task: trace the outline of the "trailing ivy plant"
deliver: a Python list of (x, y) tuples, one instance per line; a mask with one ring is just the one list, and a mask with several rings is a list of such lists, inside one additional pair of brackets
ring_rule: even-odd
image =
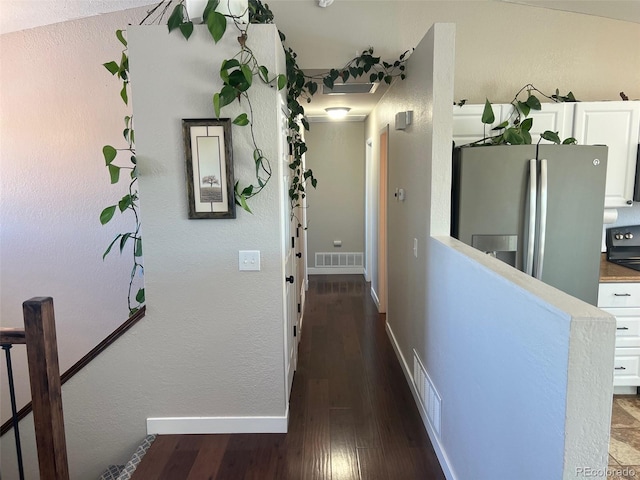
[[(285, 45), (286, 36), (279, 32), (286, 58), (286, 74), (273, 75), (260, 63), (247, 43), (250, 24), (272, 24), (274, 17), (268, 6), (259, 0), (248, 0), (249, 26), (241, 23), (239, 17), (218, 12), (219, 0), (208, 0), (202, 19), (215, 43), (222, 39), (227, 29), (228, 20), (232, 21), (238, 31), (239, 52), (231, 58), (223, 60), (219, 72), (223, 84), (221, 89), (213, 94), (212, 102), (215, 115), (219, 118), (224, 107), (236, 101), (246, 105), (247, 111), (235, 117), (233, 125), (250, 127), (256, 181), (245, 186), (237, 181), (234, 187), (236, 204), (251, 213), (248, 200), (256, 196), (267, 186), (272, 174), (270, 163), (257, 143), (254, 131), (254, 116), (249, 89), (258, 81), (282, 89), (286, 87), (288, 110), (289, 142), (291, 154), (290, 168), (293, 172), (289, 193), (292, 209), (299, 206), (305, 197), (308, 183), (315, 188), (318, 183), (311, 169), (304, 169), (302, 160), (307, 148), (301, 133), (301, 128), (310, 129), (300, 99), (309, 102), (318, 89), (319, 82), (332, 89), (336, 82), (366, 76), (370, 82), (384, 82), (390, 85), (396, 77), (406, 78), (406, 62), (409, 51), (404, 52), (398, 59), (389, 63), (374, 55), (374, 50), (371, 46), (340, 68), (332, 68), (322, 74), (313, 76), (306, 75), (297, 63), (297, 54)], [(144, 289), (139, 289), (132, 301), (134, 278), (139, 271), (142, 275), (143, 267), (139, 260), (142, 255), (141, 225), (138, 210), (137, 174), (133, 120), (131, 116), (126, 116), (123, 134), (127, 145), (123, 149), (107, 145), (102, 150), (112, 183), (119, 183), (121, 169), (131, 169), (129, 191), (116, 205), (107, 206), (101, 213), (100, 220), (103, 225), (109, 222), (118, 210), (122, 213), (132, 212), (135, 222), (134, 231), (118, 234), (104, 253), (103, 258), (118, 244), (121, 254), (129, 241), (134, 242), (132, 271), (129, 285), (128, 304), (131, 313), (135, 313), (145, 301)], [(189, 17), (183, 0), (163, 0), (151, 9), (140, 25), (155, 15), (154, 22), (162, 22), (171, 5), (175, 5), (166, 21), (169, 33), (178, 30), (187, 41), (194, 31), (194, 23)], [(118, 29), (116, 36), (124, 48), (119, 62), (113, 61), (103, 64), (108, 71), (122, 81), (121, 98), (127, 105), (129, 93), (129, 70), (126, 40), (122, 31)], [(115, 160), (126, 156), (130, 163), (116, 164)]]
[[(130, 315), (136, 313), (145, 301), (145, 293), (144, 288), (140, 288), (133, 295), (134, 281), (137, 274), (143, 275), (143, 266), (141, 262), (142, 248), (141, 225), (138, 208), (137, 165), (135, 150), (135, 139), (132, 116), (125, 116), (123, 135), (126, 146), (121, 148), (105, 145), (102, 150), (103, 156), (109, 172), (111, 184), (116, 184), (121, 180), (121, 171), (129, 171), (129, 181), (128, 193), (115, 204), (104, 208), (100, 215), (100, 221), (103, 226), (111, 221), (117, 210), (122, 214), (128, 213), (133, 215), (134, 223), (133, 230), (116, 235), (103, 254), (103, 260), (109, 253), (117, 243), (121, 254), (129, 242), (133, 242), (132, 255), (133, 266), (130, 277), (127, 300)], [(127, 43), (122, 30), (116, 30), (116, 37), (124, 47), (119, 63), (114, 61), (105, 63), (104, 67), (113, 75), (123, 82), (120, 96), (123, 102), (128, 106), (129, 74), (127, 47)]]
[[(464, 146), (495, 145), (512, 145), (531, 144), (532, 140), (530, 132), (534, 119), (528, 116), (532, 110), (540, 111), (542, 107), (540, 101), (534, 92), (554, 102), (578, 102), (571, 91), (562, 97), (558, 90), (551, 96), (545, 94), (531, 84), (527, 84), (518, 91), (511, 102), (513, 109), (509, 118), (491, 129), (492, 135), (487, 135), (486, 126), (495, 123), (495, 117), (491, 102), (486, 99), (481, 120), (485, 127), (485, 134), (483, 139), (470, 143)], [(556, 144), (577, 144), (576, 138), (571, 137), (561, 140), (557, 132), (548, 130), (541, 133), (541, 138)], [(462, 100), (456, 104), (462, 107), (467, 101)], [(526, 98), (521, 101), (520, 96), (526, 91)]]

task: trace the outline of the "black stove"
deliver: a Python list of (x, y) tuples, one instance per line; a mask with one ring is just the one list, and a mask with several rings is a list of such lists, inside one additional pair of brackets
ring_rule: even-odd
[(614, 227), (606, 230), (607, 260), (614, 263), (636, 270), (640, 271), (640, 224), (633, 226)]

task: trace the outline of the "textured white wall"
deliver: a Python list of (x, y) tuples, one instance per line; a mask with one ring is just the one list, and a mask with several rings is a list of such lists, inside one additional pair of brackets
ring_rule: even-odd
[[(442, 436), (433, 438), (449, 478), (467, 479), (520, 478), (524, 479), (573, 478), (576, 467), (606, 468), (612, 388), (612, 367), (615, 323), (611, 316), (556, 290), (448, 237), (450, 202), (451, 109), (454, 26), (437, 24), (431, 29), (408, 63), (414, 75), (392, 87), (367, 120), (367, 135), (374, 138), (374, 153), (379, 154), (375, 133), (386, 123), (392, 123), (396, 111), (414, 110), (414, 124), (405, 131), (389, 130), (389, 188), (405, 187), (408, 199), (403, 203), (389, 202), (389, 298), (387, 321), (400, 350), (409, 379), (413, 368), (413, 350), (417, 352), (442, 399)], [(412, 256), (413, 237), (418, 239), (418, 258)]]
[(522, 86), (530, 82), (546, 92), (553, 93), (557, 87), (564, 93), (571, 89), (581, 100), (618, 100), (621, 89), (632, 99), (640, 99), (640, 24), (496, 1), (458, 0), (410, 1), (340, 0), (324, 10), (317, 8), (317, 2), (290, 0), (268, 2), (276, 17), (279, 28), (287, 35), (287, 41), (299, 54), (298, 61), (303, 69), (337, 67), (347, 62), (355, 53), (371, 46), (384, 58), (394, 58), (407, 49), (416, 46), (429, 26), (437, 22), (456, 23), (456, 47), (454, 100), (465, 98), (471, 103), (481, 103), (488, 96), (492, 102), (509, 102)]
[[(142, 170), (141, 185), (145, 235), (148, 304), (147, 316), (62, 387), (71, 478), (81, 480), (95, 478), (110, 464), (125, 463), (145, 434), (147, 417), (283, 417), (286, 411), (284, 370), (281, 231), (282, 207), (280, 192), (282, 173), (281, 163), (276, 160), (279, 146), (278, 97), (274, 89), (257, 85), (253, 88), (258, 142), (272, 161), (273, 179), (265, 191), (253, 202), (254, 216), (239, 210), (236, 220), (188, 220), (181, 126), (181, 118), (213, 118), (212, 93), (221, 86), (217, 74), (221, 60), (237, 53), (235, 35), (228, 35), (215, 47), (207, 32), (198, 26), (189, 42), (178, 35), (168, 35), (165, 27), (132, 27), (129, 34), (139, 157)], [(282, 71), (283, 57), (274, 26), (251, 27), (249, 45), (270, 72)], [(253, 162), (246, 128), (233, 127), (235, 178), (249, 180)], [(262, 272), (238, 273), (238, 249), (262, 250)], [(3, 477), (16, 479), (11, 435), (3, 436)], [(34, 446), (28, 435), (24, 445), (29, 478), (37, 478)], [(21, 424), (27, 433), (33, 428), (31, 415)], [(234, 105), (223, 113), (233, 116), (241, 111)]]
[[(315, 252), (364, 252), (364, 179), (365, 171), (364, 122), (327, 122), (325, 123), (312, 123), (306, 135), (306, 142), (309, 149), (306, 155), (307, 168), (312, 169), (319, 182), (317, 189), (309, 188), (308, 193), (308, 206), (307, 215), (311, 222), (308, 231), (308, 266), (315, 267)], [(333, 246), (333, 240), (342, 240), (342, 247), (337, 248)]]
[[(102, 146), (108, 143), (123, 147), (123, 117), (130, 112), (119, 97), (119, 85), (101, 64), (120, 57), (121, 46), (115, 37), (115, 30), (142, 19), (145, 9), (138, 9), (9, 34), (0, 35), (0, 139), (1, 143), (0, 208), (0, 321), (3, 327), (22, 326), (22, 302), (34, 296), (52, 296), (54, 300), (61, 372), (67, 369), (128, 318), (126, 299), (131, 263), (128, 256), (119, 257), (117, 250), (103, 262), (102, 254), (116, 234), (131, 229), (132, 222), (124, 217), (115, 219), (108, 226), (100, 226), (99, 215), (102, 209), (117, 202), (126, 192), (127, 184), (111, 186), (102, 155)], [(24, 347), (13, 348), (19, 409), (30, 400)], [(3, 361), (0, 385), (2, 423), (11, 416)]]

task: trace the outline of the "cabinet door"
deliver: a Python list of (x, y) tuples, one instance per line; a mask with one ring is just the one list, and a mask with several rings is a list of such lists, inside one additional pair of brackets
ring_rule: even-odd
[(453, 139), (456, 146), (460, 146), (480, 140), (495, 133), (490, 130), (500, 123), (503, 116), (503, 108), (507, 105), (498, 104), (492, 105), (495, 118), (495, 122), (489, 126), (482, 123), (482, 114), (484, 109), (484, 105), (465, 105), (461, 107), (456, 105), (453, 106)]
[(605, 201), (605, 208), (614, 208), (632, 205), (639, 132), (640, 128), (640, 102), (580, 102), (576, 104), (574, 118), (574, 136), (579, 144), (590, 145), (600, 144), (609, 146)]
[(533, 118), (533, 124), (530, 133), (532, 137), (532, 143), (551, 144), (553, 143), (543, 139), (541, 140), (540, 135), (547, 130), (557, 132), (562, 142), (573, 135), (572, 129), (574, 109), (575, 103), (543, 103), (540, 110), (531, 110), (527, 118)]

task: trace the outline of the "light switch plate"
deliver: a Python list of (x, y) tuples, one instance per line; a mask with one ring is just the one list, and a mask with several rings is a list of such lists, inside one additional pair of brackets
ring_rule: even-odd
[(239, 271), (260, 271), (260, 251), (250, 250), (245, 251), (239, 251)]

